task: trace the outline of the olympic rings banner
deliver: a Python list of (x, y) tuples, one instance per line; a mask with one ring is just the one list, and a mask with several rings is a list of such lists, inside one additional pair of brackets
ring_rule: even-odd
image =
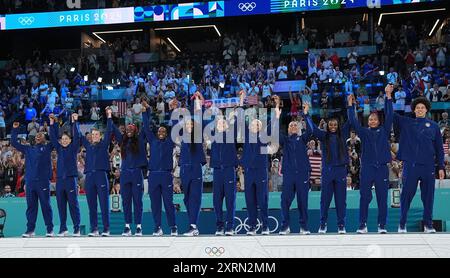
[(356, 8), (380, 8), (384, 6), (395, 5), (407, 5), (422, 2), (443, 2), (443, 0), (229, 0), (225, 1), (196, 2), (192, 3), (160, 5), (105, 9), (81, 10), (36, 13), (0, 15), (0, 30), (9, 30), (43, 28), (114, 24), (140, 22), (173, 21), (222, 17), (255, 15), (322, 10), (330, 10)]

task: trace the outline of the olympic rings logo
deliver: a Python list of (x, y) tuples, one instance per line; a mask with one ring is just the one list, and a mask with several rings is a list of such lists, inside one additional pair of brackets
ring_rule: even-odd
[[(247, 232), (249, 231), (251, 227), (248, 223), (248, 216), (243, 222), (239, 217), (235, 216), (234, 218), (238, 224), (236, 225), (235, 229), (235, 233), (238, 234), (243, 229)], [(277, 231), (279, 227), (279, 223), (277, 219), (273, 216), (269, 216), (269, 222), (268, 224), (270, 232), (273, 233)], [(258, 231), (261, 229), (262, 225), (261, 220), (257, 219), (256, 231)], [(272, 230), (271, 227), (275, 227)]]
[(249, 12), (253, 11), (256, 7), (256, 3), (254, 2), (248, 2), (244, 3), (240, 3), (239, 2), (238, 7), (241, 11), (246, 12), (248, 11)]
[(218, 257), (225, 253), (225, 248), (223, 247), (206, 247), (205, 249), (205, 253), (211, 257), (216, 256)]
[(35, 20), (35, 18), (33, 17), (20, 17), (18, 20), (18, 21), (20, 24), (25, 26), (26, 25), (31, 25)]

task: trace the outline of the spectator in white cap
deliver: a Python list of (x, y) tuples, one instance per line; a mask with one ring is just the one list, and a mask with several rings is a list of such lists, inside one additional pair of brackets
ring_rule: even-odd
[(248, 95), (251, 96), (257, 96), (259, 93), (259, 87), (256, 86), (255, 81), (251, 81), (251, 86), (248, 90)]

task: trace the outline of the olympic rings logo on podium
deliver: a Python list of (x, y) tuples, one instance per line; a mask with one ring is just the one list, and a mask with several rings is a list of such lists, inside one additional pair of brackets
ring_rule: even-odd
[(239, 9), (244, 12), (249, 12), (253, 11), (256, 7), (256, 3), (254, 2), (248, 2), (244, 3), (239, 3), (238, 6)]
[[(247, 233), (250, 229), (250, 225), (248, 223), (248, 218), (247, 216), (243, 222), (239, 217), (235, 216), (234, 218), (237, 223), (238, 223), (235, 228), (235, 233), (237, 234), (244, 229)], [(279, 223), (277, 219), (273, 216), (269, 216), (269, 222), (268, 224), (270, 232), (273, 233), (277, 231), (279, 227)], [(261, 221), (257, 217), (256, 231), (258, 231), (261, 229), (262, 225)]]
[(205, 253), (210, 256), (216, 256), (218, 257), (225, 253), (225, 248), (223, 247), (206, 247), (205, 249)]

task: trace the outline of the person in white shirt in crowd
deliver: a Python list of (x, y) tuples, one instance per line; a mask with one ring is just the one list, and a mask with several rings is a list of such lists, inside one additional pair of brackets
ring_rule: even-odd
[(350, 52), (347, 54), (348, 64), (351, 66), (356, 64), (357, 63), (358, 55), (356, 51), (352, 48)]
[(95, 102), (93, 102), (90, 110), (90, 120), (92, 121), (96, 121), (100, 120), (100, 109)]
[(327, 69), (322, 65), (321, 70), (320, 68), (318, 72), (317, 71), (318, 78), (319, 76), (319, 80), (321, 83), (325, 83), (328, 82), (329, 74), (329, 70)]
[(353, 77), (351, 73), (348, 69), (344, 69), (344, 80), (343, 78), (344, 84), (345, 92), (352, 93), (353, 91)]
[(280, 61), (280, 65), (278, 67), (276, 72), (277, 74), (277, 78), (278, 80), (287, 79), (288, 76), (287, 75), (288, 71), (287, 66), (286, 66), (284, 61)]
[(333, 79), (333, 83), (336, 84), (342, 84), (344, 79), (344, 75), (340, 70), (339, 66), (336, 66), (335, 69)]
[(59, 96), (58, 95), (56, 91), (56, 88), (52, 87), (50, 88), (52, 88), (50, 92), (47, 97), (47, 104), (48, 104), (51, 111), (55, 108), (55, 105)]
[(159, 123), (160, 124), (162, 124), (164, 122), (165, 114), (165, 106), (164, 99), (160, 96), (158, 96), (157, 100), (156, 109), (156, 113), (158, 117)]
[(396, 103), (395, 110), (399, 110), (401, 112), (405, 110), (405, 103), (406, 95), (405, 91), (404, 91), (402, 86), (399, 86), (399, 88), (395, 93), (395, 99)]
[(395, 72), (393, 67), (392, 66), (389, 70), (389, 72), (386, 76), (388, 83), (390, 83), (394, 85), (398, 84), (398, 79), (399, 77), (397, 72)]
[(34, 142), (34, 139), (39, 130), (40, 126), (36, 121), (36, 119), (34, 116), (32, 120), (27, 126), (28, 136), (28, 140), (29, 138), (30, 142)]
[(331, 69), (333, 66), (333, 64), (329, 58), (327, 57), (325, 61), (324, 60), (322, 64), (325, 69)]
[(213, 99), (218, 99), (220, 94), (220, 85), (218, 86), (209, 84), (211, 85), (207, 86), (207, 90), (209, 90), (209, 94), (212, 100)]
[(148, 96), (151, 97), (155, 97), (157, 92), (157, 89), (155, 85), (153, 85), (153, 80), (149, 79), (145, 84), (146, 91)]
[(432, 69), (431, 71), (424, 68), (422, 70), (422, 74), (421, 79), (424, 83), (424, 85), (429, 84), (431, 82), (432, 78), (430, 72), (432, 72)]
[(110, 108), (112, 112), (113, 117), (118, 118), (119, 118), (118, 110), (117, 101), (112, 101), (112, 106), (111, 104)]
[(443, 112), (441, 115), (442, 119), (438, 122), (438, 124), (441, 129), (446, 127), (450, 127), (450, 121), (448, 116), (449, 116), (447, 112)]
[(250, 88), (250, 84), (246, 81), (245, 77), (244, 79), (243, 77), (241, 82), (239, 82), (239, 91), (244, 90), (245, 92), (249, 92), (248, 91)]
[(269, 68), (267, 70), (267, 81), (268, 79), (269, 83), (272, 83), (274, 81), (275, 81), (276, 78), (274, 66), (272, 62), (269, 63)]
[(66, 97), (64, 101), (64, 108), (70, 111), (72, 111), (73, 105), (74, 100), (73, 97), (72, 97), (70, 92), (67, 92), (66, 95)]
[(266, 80), (265, 80), (263, 85), (262, 88), (262, 98), (265, 99), (266, 99), (272, 95), (273, 91), (273, 85), (268, 82), (270, 81)]
[(210, 78), (211, 78), (212, 74), (213, 65), (212, 67), (210, 60), (207, 60), (207, 64), (205, 65), (204, 66), (204, 77), (205, 79)]
[(49, 86), (44, 82), (46, 81), (42, 80), (39, 87), (39, 91), (40, 101), (38, 101), (42, 104), (46, 104), (48, 92)]
[(164, 95), (164, 98), (167, 104), (168, 103), (174, 98), (175, 98), (175, 92), (173, 90), (171, 85), (169, 85), (167, 89), (167, 90)]
[(141, 102), (139, 97), (138, 96), (135, 100), (135, 102), (132, 107), (133, 117), (133, 121), (136, 125), (140, 126), (140, 125), (142, 122), (142, 107)]

